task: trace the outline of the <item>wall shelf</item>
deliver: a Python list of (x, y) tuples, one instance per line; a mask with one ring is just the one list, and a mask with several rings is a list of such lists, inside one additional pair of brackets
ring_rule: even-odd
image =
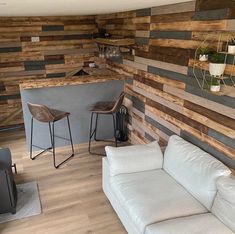
[[(222, 34), (223, 33), (219, 32), (214, 36), (214, 40), (213, 37), (212, 39), (209, 32), (198, 48), (196, 49), (194, 59), (190, 59), (189, 64), (192, 68), (193, 72), (193, 74), (198, 84), (201, 89), (220, 96), (226, 95), (231, 96), (231, 91), (229, 92), (219, 91), (221, 92), (212, 92), (209, 90), (212, 79), (215, 79), (220, 80), (224, 87), (230, 87), (233, 91), (234, 93), (235, 87), (235, 54), (232, 54), (227, 52), (228, 48), (228, 44), (230, 39), (234, 37), (228, 33), (225, 37), (222, 37)], [(220, 77), (216, 77), (212, 78), (209, 71), (209, 62), (199, 61), (198, 57), (198, 53), (199, 49), (204, 47), (207, 47), (212, 48), (218, 53), (224, 54), (224, 64), (226, 64), (226, 67), (224, 73)]]
[(113, 46), (117, 46), (121, 47), (121, 46), (125, 47), (126, 46), (130, 46), (135, 44), (135, 40), (130, 38), (117, 39), (111, 38), (97, 38), (96, 37), (95, 42), (100, 44)]

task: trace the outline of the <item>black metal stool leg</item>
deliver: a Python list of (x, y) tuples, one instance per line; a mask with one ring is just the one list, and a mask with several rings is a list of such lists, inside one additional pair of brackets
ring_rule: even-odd
[(54, 167), (57, 169), (59, 167), (56, 165), (55, 150), (55, 135), (54, 131), (55, 133), (54, 128), (54, 122), (52, 122), (52, 137), (51, 135), (52, 142), (52, 146), (53, 160)]
[(68, 161), (68, 160), (74, 156), (74, 151), (72, 139), (70, 125), (69, 119), (67, 119), (68, 126), (69, 130), (70, 140), (72, 150), (72, 154), (67, 158), (63, 161), (58, 164), (56, 164), (56, 158), (55, 143), (55, 128), (54, 126), (55, 122), (52, 122), (52, 131), (50, 131), (52, 141), (52, 145), (53, 161), (54, 167), (57, 169), (58, 168), (63, 164)]
[(34, 157), (33, 159), (32, 154), (33, 140), (33, 116), (31, 119), (31, 125), (30, 140), (30, 159), (32, 159), (33, 161)]
[(97, 141), (98, 141), (97, 136), (96, 138), (97, 134), (96, 136), (97, 133), (98, 121), (99, 114), (97, 112), (96, 114), (95, 127), (94, 132), (95, 130), (94, 135), (94, 140)]
[(116, 125), (115, 118), (114, 114), (112, 114), (113, 120), (114, 133), (115, 143), (116, 148), (117, 146), (117, 142), (116, 129)]
[(69, 133), (70, 138), (70, 142), (72, 151), (72, 155), (74, 155), (74, 148), (72, 138), (71, 129), (70, 125), (69, 116), (67, 116), (67, 121)]
[(90, 124), (89, 139), (89, 145), (88, 150), (89, 148), (89, 153), (91, 153), (91, 141), (93, 134), (92, 134), (93, 120), (93, 114), (95, 113), (91, 113)]

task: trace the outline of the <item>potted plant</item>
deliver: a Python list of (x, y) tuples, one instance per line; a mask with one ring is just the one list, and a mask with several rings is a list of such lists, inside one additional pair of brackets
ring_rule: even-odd
[(213, 92), (219, 92), (220, 90), (220, 79), (219, 79), (212, 77), (212, 79), (210, 85), (210, 91)]
[(210, 48), (208, 47), (200, 47), (197, 51), (197, 56), (198, 54), (199, 61), (208, 61), (208, 59), (209, 55), (214, 51)]
[(228, 43), (228, 53), (231, 54), (235, 54), (235, 38), (232, 38)]
[(209, 56), (209, 69), (210, 75), (216, 77), (221, 77), (219, 76), (223, 75), (226, 65), (225, 60), (225, 55), (221, 53), (215, 52)]

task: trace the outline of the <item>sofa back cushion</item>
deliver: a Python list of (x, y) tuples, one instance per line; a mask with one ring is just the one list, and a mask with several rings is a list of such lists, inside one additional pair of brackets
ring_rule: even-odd
[(105, 148), (107, 156), (110, 166), (110, 175), (113, 176), (119, 174), (126, 173), (130, 173), (157, 169), (162, 168), (163, 160), (163, 155), (160, 147), (157, 141), (144, 145), (132, 145), (134, 146), (117, 147), (119, 148), (107, 146)]
[(197, 199), (209, 210), (210, 210), (217, 191), (216, 184), (216, 180), (221, 176), (227, 176), (232, 172), (225, 165), (209, 154), (202, 150), (196, 146), (173, 134), (170, 138), (164, 154), (164, 162), (163, 169), (168, 173), (183, 186)]
[(235, 176), (230, 176), (232, 177), (220, 177), (217, 181), (217, 189), (218, 189), (212, 208), (212, 213), (216, 216), (227, 226), (235, 232)]

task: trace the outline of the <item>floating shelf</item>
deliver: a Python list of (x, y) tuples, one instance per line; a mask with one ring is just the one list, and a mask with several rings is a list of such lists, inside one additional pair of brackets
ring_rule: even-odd
[(130, 46), (135, 44), (135, 40), (130, 38), (117, 39), (109, 38), (96, 38), (95, 41), (96, 43), (112, 46)]

